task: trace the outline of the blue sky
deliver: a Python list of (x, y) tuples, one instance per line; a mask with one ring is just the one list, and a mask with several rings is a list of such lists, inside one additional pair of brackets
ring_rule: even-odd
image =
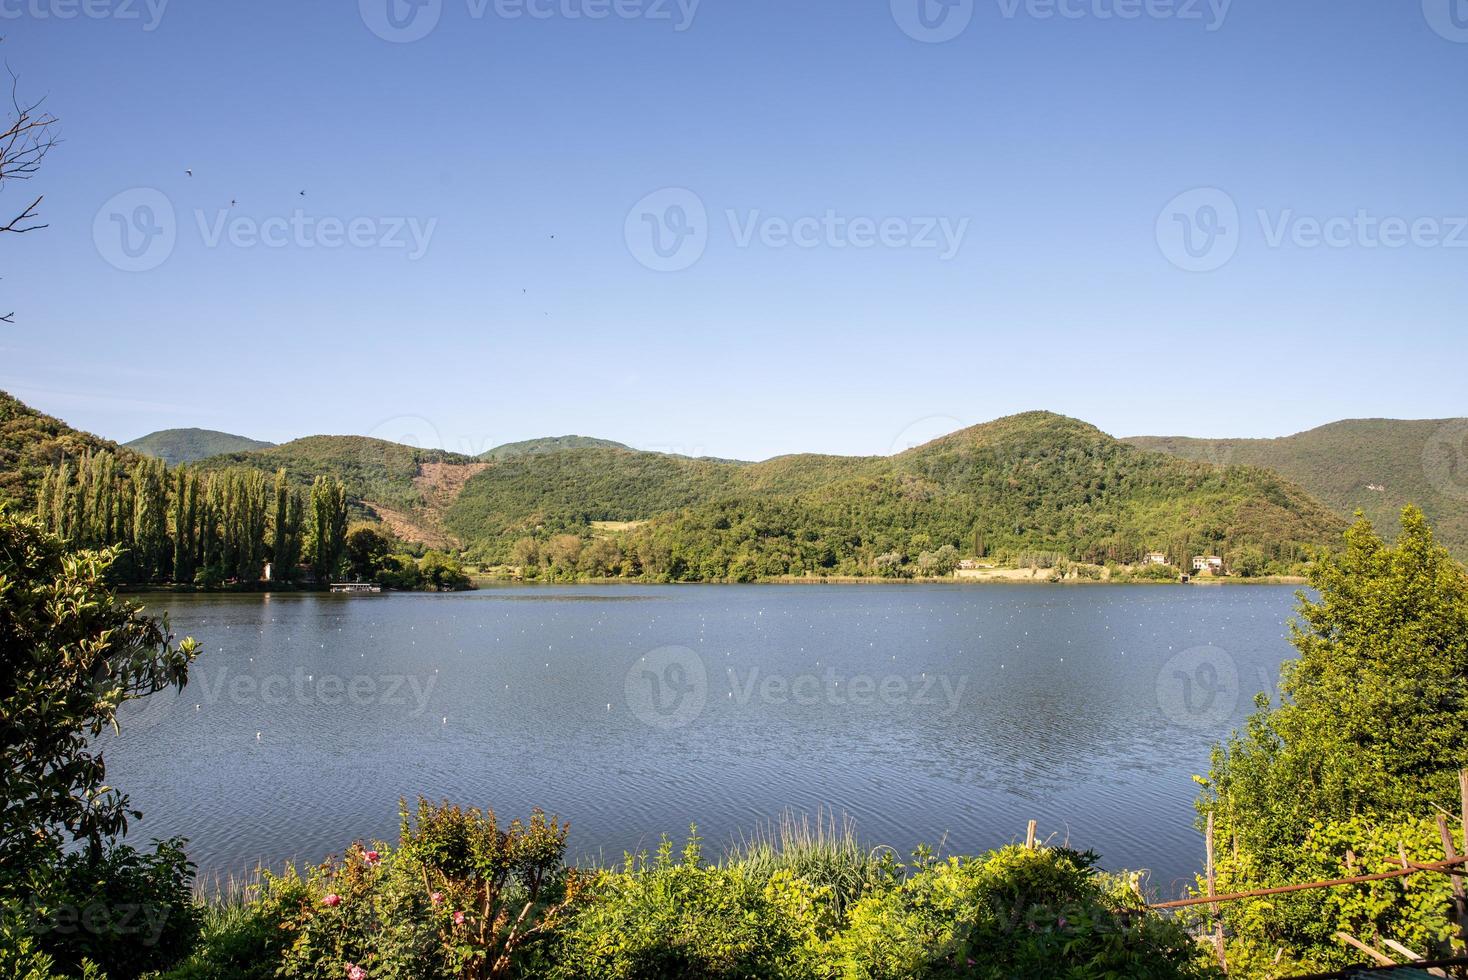
[(885, 453), (958, 426), (1037, 407), (1081, 417), (1115, 434), (1281, 435), (1347, 416), (1464, 416), (1468, 294), (1468, 0), (951, 0), (783, 0), (390, 0), (299, 2), (268, 0), (2, 0), (0, 46), (26, 95), (44, 95), (65, 136), (38, 179), (0, 194), (12, 212), (40, 192), (49, 229), (0, 241), (0, 303), (17, 321), (0, 329), (0, 387), (78, 426), (124, 440), (161, 427), (199, 425), (278, 441), (317, 432), (376, 434), (472, 452), (521, 437), (578, 432), (674, 451), (755, 459), (788, 452)]

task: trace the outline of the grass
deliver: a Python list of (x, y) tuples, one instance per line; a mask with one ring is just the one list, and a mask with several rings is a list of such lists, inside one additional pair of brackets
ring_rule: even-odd
[(751, 837), (743, 839), (726, 854), (723, 864), (742, 866), (755, 880), (767, 880), (778, 871), (788, 869), (797, 876), (817, 886), (830, 886), (837, 914), (844, 914), (847, 908), (870, 890), (890, 882), (901, 875), (900, 859), (896, 851), (885, 845), (868, 848), (858, 838), (854, 823), (844, 815), (839, 821), (833, 812), (821, 810), (814, 815), (786, 810), (778, 821), (762, 826)]

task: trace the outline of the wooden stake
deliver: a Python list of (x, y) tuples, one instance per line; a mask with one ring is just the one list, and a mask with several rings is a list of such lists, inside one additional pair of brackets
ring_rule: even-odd
[(1376, 960), (1378, 964), (1385, 966), (1397, 966), (1396, 961), (1379, 951), (1344, 932), (1336, 932), (1334, 935), (1336, 939), (1356, 948), (1364, 952)]
[[(1216, 895), (1216, 883), (1214, 845), (1214, 814), (1210, 811), (1207, 818), (1206, 835), (1206, 871), (1208, 896), (1211, 898)], [(1214, 941), (1220, 968), (1227, 974), (1226, 954), (1222, 923), (1219, 917), (1219, 904), (1210, 903), (1210, 916), (1214, 921)]]
[(1468, 854), (1468, 768), (1459, 771), (1460, 795), (1460, 816), (1463, 838), (1462, 851)]
[[(1381, 941), (1384, 946), (1405, 957), (1411, 962), (1423, 962), (1425, 958), (1402, 944), (1382, 936)], [(1425, 971), (1431, 976), (1446, 977), (1447, 973), (1443, 969), (1432, 968)]]
[(1031, 850), (1035, 849), (1036, 844), (1037, 820), (1029, 820), (1027, 828), (1026, 849)]
[[(1460, 943), (1458, 944), (1468, 951), (1468, 899), (1465, 899), (1465, 889), (1460, 876), (1450, 876), (1453, 892), (1453, 913), (1452, 918), (1458, 928)], [(1446, 816), (1438, 813), (1437, 822), (1446, 860), (1452, 860), (1458, 856)]]

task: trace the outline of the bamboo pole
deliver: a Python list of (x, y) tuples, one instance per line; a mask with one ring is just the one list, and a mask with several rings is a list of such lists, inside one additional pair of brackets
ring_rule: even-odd
[[(1425, 957), (1419, 954), (1402, 944), (1387, 938), (1381, 937), (1382, 944), (1397, 953), (1405, 957), (1412, 963), (1419, 963), (1425, 961)], [(1446, 972), (1438, 968), (1430, 968), (1426, 972), (1433, 976), (1446, 977)]]
[(1344, 932), (1335, 932), (1334, 937), (1338, 940), (1365, 952), (1383, 966), (1397, 966), (1397, 962), (1390, 957)]
[[(1459, 946), (1468, 952), (1468, 922), (1468, 901), (1465, 901), (1465, 888), (1459, 876), (1450, 876), (1453, 890), (1453, 919), (1458, 928), (1459, 938)], [(1438, 814), (1437, 823), (1444, 850), (1445, 858), (1450, 860), (1458, 856), (1448, 824), (1446, 815)]]
[(1414, 865), (1404, 869), (1337, 879), (1273, 887), (1229, 894), (1189, 898), (1154, 904), (1148, 907), (1154, 910), (1169, 909), (1262, 897), (1327, 887), (1335, 887), (1407, 876), (1423, 872), (1436, 872), (1452, 874), (1452, 869), (1468, 861), (1468, 857), (1460, 856), (1454, 860)]
[[(1206, 872), (1208, 897), (1216, 896), (1216, 884), (1214, 842), (1214, 814), (1210, 811), (1207, 818), (1206, 835)], [(1210, 916), (1214, 924), (1214, 943), (1221, 970), (1227, 973), (1226, 955), (1222, 923), (1219, 917), (1220, 910), (1217, 903), (1211, 903), (1210, 908)]]

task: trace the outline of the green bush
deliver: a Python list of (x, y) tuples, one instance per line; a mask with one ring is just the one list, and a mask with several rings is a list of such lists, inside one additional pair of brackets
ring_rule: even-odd
[[(11, 913), (0, 916), (0, 975), (11, 980), (78, 980), (76, 975), (70, 976), (57, 972), (54, 959), (39, 948), (36, 938), (22, 917)], [(88, 960), (81, 965), (80, 980), (107, 980), (107, 976)]]
[(631, 980), (741, 978), (812, 978), (823, 975), (818, 964), (821, 945), (838, 923), (829, 886), (816, 887), (795, 877), (788, 868), (774, 871), (764, 880), (737, 863), (723, 868), (703, 863), (697, 835), (691, 836), (679, 860), (674, 859), (671, 841), (665, 837), (654, 860), (629, 856), (624, 869), (601, 871), (588, 883), (534, 974), (564, 980)]
[[(1362, 955), (1334, 937), (1339, 930), (1380, 948), (1383, 939), (1391, 939), (1425, 955), (1449, 955), (1448, 941), (1455, 931), (1447, 915), (1452, 899), (1452, 886), (1447, 875), (1420, 874), (1341, 887), (1306, 891), (1228, 903), (1220, 907), (1229, 938), (1228, 960), (1231, 971), (1242, 976), (1271, 977), (1341, 969), (1359, 963)], [(1427, 819), (1375, 820), (1359, 816), (1348, 820), (1314, 824), (1286, 861), (1263, 862), (1248, 850), (1221, 852), (1217, 866), (1219, 891), (1227, 893), (1301, 882), (1321, 881), (1400, 869), (1400, 853), (1419, 864), (1442, 860), (1442, 847), (1436, 822)]]
[(397, 851), (353, 845), (342, 860), (331, 860), (309, 870), (304, 878), (292, 870), (280, 876), (266, 874), (254, 910), (263, 923), (289, 936), (281, 954), (278, 975), (285, 978), (348, 977), (475, 980), (508, 976), (521, 949), (545, 937), (576, 882), (562, 867), (567, 827), (535, 810), (528, 822), (516, 820), (501, 829), (493, 813), (419, 801), (415, 819), (404, 806), (402, 837)]
[(192, 898), (193, 866), (182, 851), (183, 840), (158, 841), (152, 854), (121, 844), (111, 845), (95, 863), (87, 854), (72, 852), (59, 859), (42, 889), (23, 910), (39, 949), (52, 958), (59, 970), (78, 974), (90, 960), (115, 980), (130, 980), (150, 971), (167, 968), (189, 954), (199, 935), (199, 910)]
[(1095, 870), (1096, 855), (1064, 849), (1009, 847), (980, 858), (928, 862), (901, 886), (862, 900), (852, 910), (847, 928), (830, 942), (827, 955), (835, 976), (852, 980), (960, 977), (1000, 980), (1049, 980), (1060, 977), (1112, 977), (1145, 980), (1215, 976), (1217, 972), (1197, 945), (1178, 924), (1146, 912), (1142, 900), (1127, 881), (1102, 875)]

